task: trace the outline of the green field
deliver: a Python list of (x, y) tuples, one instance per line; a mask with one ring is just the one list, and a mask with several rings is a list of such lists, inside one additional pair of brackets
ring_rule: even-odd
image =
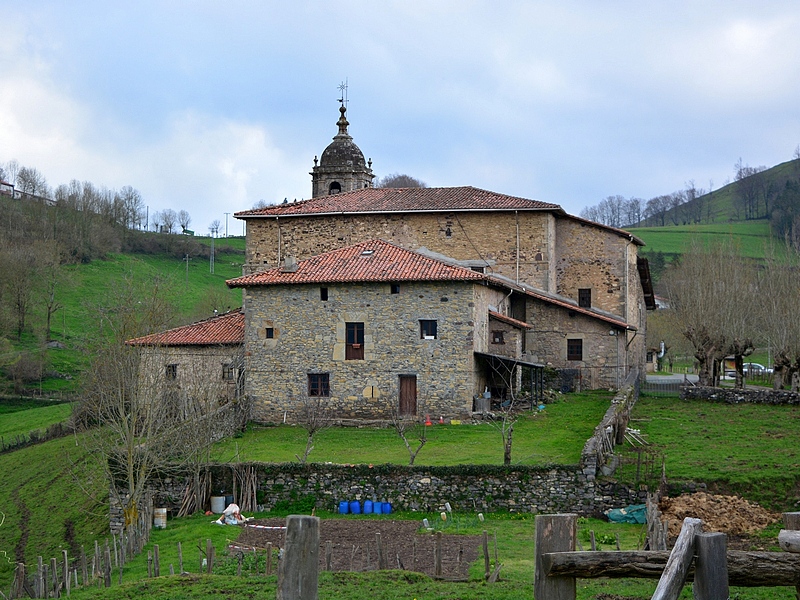
[(696, 225), (657, 227), (645, 227), (632, 229), (631, 232), (642, 239), (646, 245), (641, 251), (645, 256), (658, 251), (671, 256), (682, 254), (687, 251), (693, 237), (707, 243), (732, 237), (739, 248), (743, 257), (757, 259), (763, 259), (767, 248), (774, 243), (782, 252), (786, 246), (781, 242), (777, 242), (770, 236), (769, 223), (765, 220), (703, 225)]
[[(577, 464), (582, 448), (609, 406), (612, 394), (606, 391), (569, 395), (539, 411), (523, 414), (514, 427), (512, 462), (516, 464)], [(497, 428), (489, 424), (434, 425), (425, 428), (428, 440), (414, 463), (420, 465), (485, 464), (503, 464), (503, 449), (501, 435)], [(389, 463), (408, 464), (409, 455), (402, 441), (393, 428), (378, 429), (366, 428), (333, 428), (322, 431), (315, 439), (314, 448), (308, 461), (319, 462), (375, 464)], [(221, 441), (213, 447), (212, 459), (217, 461), (292, 462), (297, 454), (302, 455), (306, 445), (306, 431), (299, 426), (251, 427), (243, 436)]]
[(52, 424), (65, 421), (71, 413), (71, 403), (59, 403), (19, 398), (21, 399), (0, 399), (0, 437), (8, 441), (17, 436), (27, 436), (29, 432), (36, 430), (43, 430)]

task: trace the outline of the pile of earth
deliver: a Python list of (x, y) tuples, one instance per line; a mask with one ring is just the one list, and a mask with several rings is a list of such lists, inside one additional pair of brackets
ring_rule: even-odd
[(669, 521), (669, 538), (678, 537), (684, 518), (689, 517), (702, 519), (704, 532), (721, 532), (735, 537), (748, 536), (756, 533), (782, 518), (779, 514), (771, 512), (758, 505), (736, 496), (716, 495), (703, 492), (698, 492), (691, 494), (686, 494), (673, 498), (663, 498), (659, 506), (662, 513), (662, 521)]

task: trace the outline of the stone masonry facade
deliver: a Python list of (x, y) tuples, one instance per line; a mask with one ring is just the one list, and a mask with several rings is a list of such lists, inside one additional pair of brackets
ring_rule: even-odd
[[(311, 215), (275, 218), (249, 218), (245, 270), (254, 272), (278, 266), (288, 255), (300, 259), (321, 254), (368, 238), (379, 238), (433, 257), (439, 257), (469, 267), (484, 268), (486, 273), (502, 276), (526, 286), (578, 302), (579, 294), (588, 291), (592, 308), (623, 321), (634, 329), (616, 328), (615, 337), (608, 334), (613, 328), (601, 320), (575, 315), (568, 309), (531, 300), (524, 303), (526, 309), (515, 317), (534, 326), (526, 335), (525, 350), (539, 361), (560, 369), (579, 369), (587, 387), (617, 387), (633, 367), (642, 368), (646, 352), (644, 331), (646, 316), (643, 294), (637, 270), (638, 245), (628, 236), (582, 220), (548, 211), (466, 211), (462, 212), (406, 212), (387, 214), (348, 214), (317, 216)], [(567, 361), (567, 333), (584, 337), (585, 351), (583, 361)]]
[[(398, 404), (400, 376), (416, 376), (417, 415), (429, 413), (454, 418), (467, 417), (472, 410), (473, 395), (486, 383), (476, 371), (473, 351), (487, 351), (489, 343), (488, 306), (502, 303), (502, 290), (467, 282), (405, 282), (393, 293), (392, 285), (386, 283), (281, 285), (246, 288), (245, 309), (247, 318), (245, 367), (247, 374), (247, 390), (255, 420), (265, 422), (295, 421), (305, 402), (309, 404), (309, 375), (328, 375), (330, 395), (323, 399), (325, 408), (337, 419), (389, 418)], [(346, 359), (345, 340), (347, 323), (363, 323), (363, 359)], [(436, 339), (422, 339), (420, 321), (436, 321)]]

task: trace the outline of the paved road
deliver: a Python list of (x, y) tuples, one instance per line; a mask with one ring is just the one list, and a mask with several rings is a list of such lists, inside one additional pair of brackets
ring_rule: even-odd
[(683, 382), (685, 377), (689, 381), (695, 383), (697, 382), (699, 378), (696, 374), (679, 374), (666, 375), (656, 375), (646, 374), (646, 381), (649, 383), (660, 383), (662, 384), (679, 383)]

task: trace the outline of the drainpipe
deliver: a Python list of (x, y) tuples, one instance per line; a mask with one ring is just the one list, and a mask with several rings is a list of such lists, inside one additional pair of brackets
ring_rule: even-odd
[(519, 275), (520, 261), (519, 257), (520, 245), (520, 239), (519, 226), (518, 211), (515, 211), (516, 233), (516, 272), (515, 283), (519, 284)]
[(277, 243), (277, 266), (280, 266), (281, 262), (281, 246), (282, 242), (281, 237), (281, 233), (279, 221), (279, 217), (276, 215), (276, 224), (278, 232)]

